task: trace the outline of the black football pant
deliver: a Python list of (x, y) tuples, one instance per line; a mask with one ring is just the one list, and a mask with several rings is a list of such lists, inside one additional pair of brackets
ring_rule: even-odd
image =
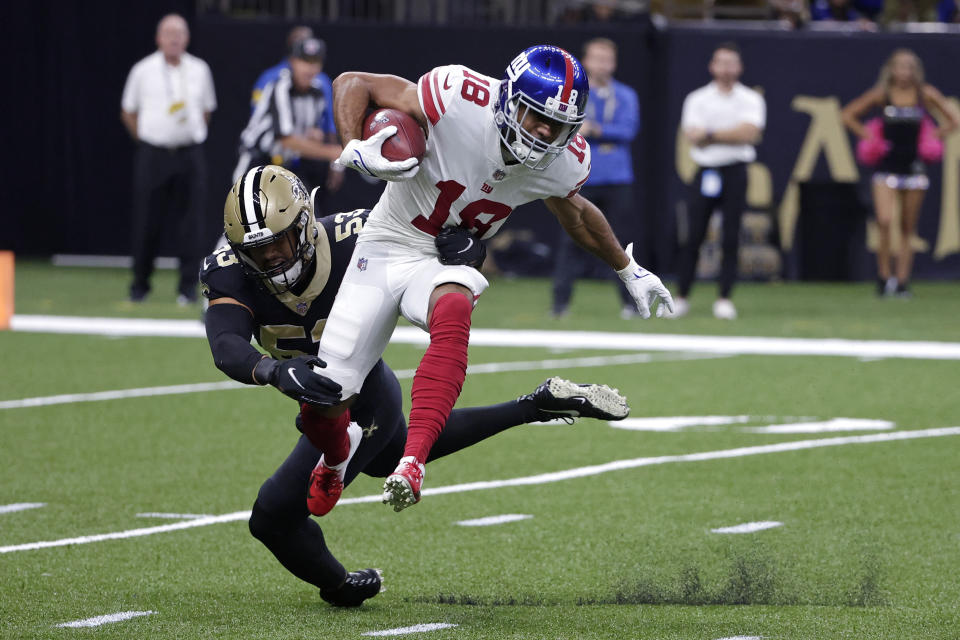
[[(553, 313), (558, 314), (564, 312), (570, 304), (575, 280), (592, 275), (598, 267), (602, 267), (603, 275), (614, 282), (623, 306), (634, 307), (634, 302), (616, 272), (592, 255), (575, 244), (572, 238), (564, 232), (559, 235), (553, 273)], [(597, 206), (604, 214), (620, 241), (625, 245), (631, 241), (628, 236), (631, 231), (631, 217), (637, 214), (632, 184), (620, 184), (618, 185), (600, 185), (581, 189), (580, 194)]]
[(150, 280), (162, 238), (172, 230), (176, 238), (175, 254), (179, 262), (178, 292), (194, 299), (201, 255), (204, 250), (201, 236), (206, 190), (206, 166), (201, 145), (193, 145), (170, 150), (140, 142), (134, 158), (132, 228), (133, 280), (130, 293), (135, 298), (150, 292)]
[[(290, 455), (260, 489), (249, 523), (251, 533), (269, 549), (286, 569), (302, 580), (321, 588), (338, 587), (343, 581), (347, 572), (327, 547), (320, 525), (310, 515), (306, 505), (307, 488), (310, 474), (322, 454), (302, 435)], [(364, 429), (363, 439), (346, 470), (345, 484), (349, 484), (361, 472), (374, 477), (385, 477), (393, 472), (403, 454), (407, 430), (402, 408), (401, 391), (397, 377), (381, 359), (368, 376), (352, 409), (350, 418)], [(508, 428), (538, 419), (532, 402), (511, 402), (486, 407), (453, 410), (430, 454), (428, 462), (467, 447)]]
[(722, 167), (712, 168), (720, 175), (720, 191), (715, 195), (705, 195), (703, 173), (712, 169), (700, 168), (690, 188), (690, 198), (688, 202), (688, 234), (686, 243), (681, 247), (679, 258), (679, 272), (678, 297), (688, 297), (694, 280), (699, 251), (705, 237), (712, 212), (719, 207), (722, 213), (722, 259), (719, 283), (719, 298), (729, 298), (737, 275), (740, 227), (742, 215), (746, 205), (747, 171), (744, 162)]

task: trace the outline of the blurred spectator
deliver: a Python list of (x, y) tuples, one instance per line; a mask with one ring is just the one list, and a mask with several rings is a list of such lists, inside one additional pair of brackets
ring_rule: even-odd
[(862, 16), (872, 21), (876, 22), (884, 10), (884, 0), (853, 0), (853, 6)]
[[(859, 139), (880, 145), (879, 160), (875, 164), (872, 186), (874, 206), (879, 235), (877, 251), (878, 295), (910, 296), (909, 284), (913, 260), (912, 238), (915, 233), (924, 195), (929, 186), (924, 159), (933, 160), (937, 154), (938, 141), (960, 126), (960, 117), (937, 89), (925, 82), (922, 62), (914, 52), (908, 49), (897, 49), (883, 65), (876, 85), (845, 106), (842, 113), (845, 124)], [(900, 243), (894, 276), (891, 269), (891, 224), (898, 201), (900, 206)], [(880, 118), (865, 124), (859, 118), (874, 110), (880, 110)], [(945, 124), (940, 128), (928, 117), (932, 109), (939, 112)], [(857, 149), (862, 163), (867, 160), (863, 142)]]
[[(637, 134), (639, 123), (639, 106), (636, 91), (612, 78), (617, 64), (617, 48), (614, 42), (605, 38), (597, 38), (585, 43), (582, 63), (589, 79), (590, 94), (586, 109), (586, 120), (579, 131), (591, 144), (592, 164), (589, 178), (580, 193), (598, 206), (605, 214), (615, 232), (622, 238), (630, 228), (629, 220), (635, 209), (633, 193), (633, 175), (630, 145)], [(578, 247), (567, 234), (562, 234), (558, 245), (553, 277), (553, 301), (552, 312), (555, 317), (565, 316), (571, 299), (574, 280), (591, 273), (600, 261)], [(615, 272), (605, 269), (604, 274), (610, 274), (620, 295), (623, 317), (632, 317), (637, 311), (632, 299)]]
[[(598, 0), (591, 2), (576, 3), (584, 6), (576, 6), (565, 9), (560, 16), (560, 22), (570, 24), (621, 23), (625, 21), (634, 21), (642, 17), (642, 12), (638, 11), (637, 3), (623, 3), (616, 0)], [(630, 9), (621, 8), (622, 3), (630, 5)]]
[(811, 20), (816, 21), (855, 22), (862, 19), (861, 14), (855, 9), (851, 0), (814, 0), (811, 3)]
[(131, 301), (142, 302), (150, 291), (150, 280), (164, 228), (178, 229), (177, 253), (180, 274), (177, 300), (182, 306), (196, 301), (196, 282), (202, 248), (200, 244), (206, 185), (206, 167), (202, 146), (207, 136), (207, 126), (216, 101), (211, 71), (204, 61), (185, 52), (189, 41), (189, 27), (181, 15), (169, 14), (159, 21), (156, 33), (157, 51), (136, 63), (129, 73), (123, 93), (121, 119), (137, 145), (133, 170), (133, 218), (132, 222), (133, 280), (129, 293)]
[(937, 6), (937, 16), (939, 21), (947, 23), (960, 23), (960, 8), (959, 10), (957, 0), (940, 0)]
[[(300, 167), (301, 158), (290, 158), (286, 166), (297, 173), (309, 184), (323, 187), (321, 196), (315, 199), (315, 204), (322, 204), (327, 193), (337, 191), (342, 184), (344, 175), (342, 170), (339, 166), (331, 164), (327, 166), (308, 162), (306, 167)], [(293, 51), (295, 44), (299, 41), (314, 37), (314, 31), (308, 26), (300, 25), (292, 28), (288, 34), (286, 42), (287, 57), (277, 64), (261, 73), (254, 84), (251, 99), (251, 113), (254, 111), (266, 86), (277, 79), (282, 71), (290, 68), (289, 58)], [(327, 99), (324, 108), (319, 117), (317, 128), (324, 133), (325, 142), (338, 143), (333, 115), (332, 102), (333, 91), (331, 79), (322, 69), (326, 59), (325, 45), (321, 63), (321, 69), (316, 78)], [(317, 211), (318, 216), (322, 215), (322, 211)]]
[(805, 0), (770, 0), (770, 5), (772, 12), (773, 18), (777, 20), (785, 27), (791, 29), (798, 29), (804, 26), (810, 19), (809, 11), (806, 4)]
[(730, 295), (737, 275), (740, 223), (746, 205), (747, 165), (756, 159), (755, 145), (759, 142), (766, 121), (766, 106), (762, 95), (738, 82), (743, 70), (739, 48), (735, 43), (723, 43), (716, 48), (708, 66), (713, 82), (688, 94), (683, 104), (681, 126), (684, 135), (691, 144), (691, 157), (699, 168), (691, 187), (687, 208), (689, 217), (688, 236), (679, 256), (679, 295), (675, 303), (675, 316), (685, 315), (689, 309), (688, 299), (693, 282), (700, 247), (705, 237), (709, 221), (714, 209), (719, 207), (722, 213), (722, 259), (718, 298), (713, 305), (713, 316), (722, 319), (735, 319), (737, 314)]
[(235, 182), (252, 166), (271, 164), (297, 168), (300, 176), (308, 185), (317, 186), (328, 164), (340, 157), (341, 147), (330, 139), (330, 135), (318, 127), (332, 97), (325, 91), (317, 77), (321, 70), (325, 49), (324, 41), (314, 38), (294, 41), (288, 61), (289, 67), (280, 70), (276, 78), (265, 85), (247, 126), (241, 134), (240, 157), (233, 176)]

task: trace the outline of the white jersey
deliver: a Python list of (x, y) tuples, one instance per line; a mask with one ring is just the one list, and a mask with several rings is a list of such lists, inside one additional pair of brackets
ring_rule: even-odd
[(588, 178), (590, 169), (590, 148), (580, 134), (546, 170), (534, 170), (519, 164), (507, 164), (504, 160), (493, 108), (498, 96), (500, 81), (477, 73), (461, 65), (436, 67), (418, 80), (418, 92), (420, 105), (429, 122), (426, 153), (415, 178), (401, 182), (389, 182), (361, 232), (358, 243), (372, 240), (398, 243), (435, 256), (434, 238), (444, 226), (464, 226), (483, 239), (493, 236), (516, 207), (531, 201), (551, 197), (573, 197)]

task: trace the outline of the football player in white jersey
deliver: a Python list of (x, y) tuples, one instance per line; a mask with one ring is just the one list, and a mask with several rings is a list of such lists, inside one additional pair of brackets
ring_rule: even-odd
[[(577, 132), (583, 120), (589, 89), (585, 71), (572, 55), (557, 47), (544, 45), (527, 48), (510, 63), (501, 81), (457, 65), (437, 67), (414, 83), (396, 76), (346, 72), (334, 81), (334, 116), (344, 149), (338, 163), (389, 182), (363, 229), (320, 340), (319, 355), (328, 365), (316, 372), (341, 384), (344, 403), (325, 412), (326, 427), (346, 436), (351, 400), (384, 350), (400, 315), (430, 333), (430, 344), (414, 377), (408, 435), (403, 459), (385, 483), (383, 501), (398, 511), (419, 501), (425, 460), (460, 392), (465, 376), (471, 313), (475, 302), (489, 284), (478, 269), (484, 247), (479, 240), (491, 237), (517, 206), (540, 198), (577, 243), (608, 263), (622, 277), (643, 318), (658, 299), (657, 316), (672, 308), (672, 297), (657, 276), (637, 265), (631, 254), (632, 242), (624, 251), (600, 210), (577, 193), (590, 172), (590, 148)], [(398, 109), (412, 116), (427, 133), (427, 151), (422, 160), (387, 161), (380, 152), (383, 141), (397, 131), (389, 126), (363, 141), (362, 124), (370, 106)], [(348, 460), (329, 468), (322, 458), (311, 476), (308, 505), (313, 513), (330, 511), (340, 492), (326, 492)], [(462, 242), (463, 260), (440, 262), (436, 242)]]

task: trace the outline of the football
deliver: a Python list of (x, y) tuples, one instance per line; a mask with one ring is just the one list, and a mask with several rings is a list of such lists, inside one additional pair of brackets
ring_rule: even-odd
[(368, 115), (364, 122), (362, 138), (365, 140), (385, 127), (392, 126), (397, 126), (397, 133), (386, 139), (381, 147), (383, 157), (392, 161), (401, 161), (413, 157), (421, 161), (426, 150), (426, 138), (417, 121), (411, 116), (403, 112), (393, 109), (380, 109)]

